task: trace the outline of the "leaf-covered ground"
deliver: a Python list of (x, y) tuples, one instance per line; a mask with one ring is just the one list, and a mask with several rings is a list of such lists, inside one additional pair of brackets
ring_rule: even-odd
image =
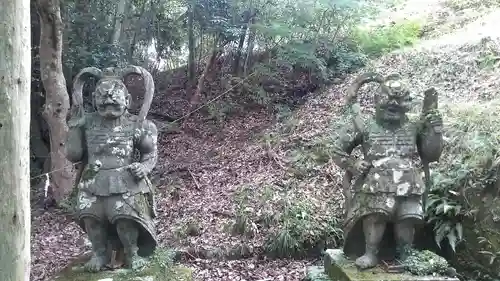
[[(345, 90), (357, 74), (352, 74), (344, 82), (318, 94), (311, 94), (307, 102), (295, 112), (278, 120), (264, 111), (252, 111), (220, 123), (210, 120), (201, 122), (198, 115), (183, 123), (181, 130), (165, 132), (160, 137), (161, 157), (158, 164), (157, 181), (159, 185), (159, 217), (157, 225), (161, 242), (171, 247), (186, 249), (185, 262), (195, 269), (195, 280), (299, 280), (303, 278), (306, 266), (314, 262), (309, 260), (269, 260), (261, 255), (265, 238), (280, 226), (276, 224), (266, 227), (259, 223), (261, 217), (280, 213), (288, 201), (308, 202), (313, 214), (341, 214), (343, 199), (339, 188), (340, 172), (331, 162), (322, 164), (308, 159), (310, 148), (325, 142), (330, 126), (337, 118)], [(424, 39), (418, 46), (393, 52), (373, 62), (360, 72), (373, 69), (384, 74), (399, 72), (408, 82), (417, 96), (432, 85), (439, 91), (441, 103), (469, 102), (491, 98), (499, 89), (500, 34), (495, 30), (500, 24), (500, 10), (489, 9), (485, 0), (479, 13), (477, 6), (469, 7), (473, 1), (443, 0), (424, 1), (434, 9), (427, 9), (411, 0), (401, 9), (388, 10), (388, 17), (398, 21), (402, 10), (410, 17), (425, 18), (428, 23)], [(84, 234), (63, 212), (34, 210), (32, 230), (32, 281), (48, 280), (73, 259), (90, 250)], [(172, 108), (186, 113), (186, 103), (171, 90), (157, 95), (153, 109), (158, 113), (171, 114)], [(210, 260), (197, 257), (208, 249), (234, 249), (242, 244), (250, 258), (235, 260)], [(243, 206), (250, 219), (253, 238), (231, 235), (230, 227), (239, 215)], [(251, 195), (245, 200), (241, 199), (243, 192)], [(160, 121), (157, 126), (165, 127), (166, 122)], [(369, 91), (364, 91), (366, 98), (370, 97)]]

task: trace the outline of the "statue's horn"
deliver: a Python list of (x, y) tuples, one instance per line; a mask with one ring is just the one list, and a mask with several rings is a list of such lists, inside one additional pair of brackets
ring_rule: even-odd
[(381, 75), (377, 73), (373, 72), (369, 72), (361, 75), (357, 77), (348, 89), (347, 92), (346, 100), (346, 104), (350, 104), (354, 102), (356, 100), (359, 89), (365, 84), (372, 82), (376, 82), (380, 84), (381, 86), (385, 88), (384, 82), (386, 79)]
[(138, 122), (143, 122), (145, 119), (152, 103), (154, 92), (154, 82), (151, 74), (147, 70), (142, 67), (138, 66), (132, 66), (134, 65), (128, 67), (124, 70), (122, 75), (123, 79), (131, 74), (137, 74), (143, 76), (145, 91), (144, 96), (144, 100), (139, 113), (138, 118)]
[(399, 74), (395, 73), (391, 74), (390, 74), (386, 76), (385, 81), (396, 80), (401, 80), (401, 76)]
[(73, 106), (76, 107), (81, 107), (83, 104), (83, 98), (82, 93), (85, 80), (84, 78), (87, 78), (89, 74), (90, 75), (94, 76), (99, 79), (102, 77), (102, 71), (99, 69), (95, 67), (88, 67), (83, 69), (75, 76), (73, 84), (73, 92), (72, 96)]

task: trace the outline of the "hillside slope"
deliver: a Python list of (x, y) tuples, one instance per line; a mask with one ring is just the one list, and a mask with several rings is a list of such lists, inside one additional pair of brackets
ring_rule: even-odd
[[(423, 9), (413, 0), (404, 4), (408, 17), (425, 18), (429, 23), (424, 40), (416, 46), (387, 54), (357, 73), (348, 76), (343, 83), (323, 92), (312, 95), (302, 107), (288, 116), (284, 116), (276, 123), (266, 112), (253, 112), (230, 120), (223, 125), (207, 122), (203, 124), (187, 122), (179, 134), (164, 134), (160, 137), (161, 157), (158, 166), (160, 173), (158, 235), (163, 244), (173, 247), (187, 249), (186, 262), (195, 269), (195, 280), (300, 280), (304, 275), (305, 267), (315, 261), (304, 259), (293, 260), (279, 259), (271, 260), (260, 254), (270, 249), (265, 242), (285, 230), (294, 235), (294, 225), (301, 223), (329, 224), (326, 231), (335, 235), (335, 220), (342, 212), (343, 199), (339, 187), (341, 173), (322, 152), (329, 144), (334, 122), (338, 120), (343, 96), (349, 84), (358, 74), (371, 70), (386, 74), (398, 71), (407, 81), (416, 95), (433, 86), (439, 91), (442, 104), (491, 99), (500, 83), (497, 78), (500, 71), (496, 64), (500, 55), (500, 34), (494, 30), (500, 22), (500, 10), (487, 8), (467, 10), (467, 4), (457, 5), (458, 1), (427, 0), (428, 5), (438, 5), (431, 9)], [(33, 256), (32, 281), (47, 280), (70, 260), (89, 250), (78, 227), (62, 214), (46, 211), (33, 222)], [(230, 260), (200, 259), (217, 253), (238, 257), (252, 256), (247, 259)], [(311, 241), (319, 237), (325, 230), (311, 228), (310, 234), (299, 237), (306, 241)], [(388, 12), (386, 18), (397, 20), (402, 15), (400, 8)], [(235, 234), (235, 225), (243, 230), (244, 235)], [(363, 93), (369, 98), (369, 87)]]

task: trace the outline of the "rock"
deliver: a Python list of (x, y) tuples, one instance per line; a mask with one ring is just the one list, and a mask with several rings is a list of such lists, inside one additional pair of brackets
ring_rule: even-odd
[[(324, 264), (324, 271), (329, 278), (326, 280), (339, 281), (414, 281), (458, 281), (460, 279), (440, 276), (418, 276), (407, 273), (386, 273), (380, 266), (372, 269), (360, 271), (358, 270), (352, 261), (348, 260), (340, 249), (335, 249), (325, 251)], [(311, 281), (322, 280), (320, 279), (312, 279)]]

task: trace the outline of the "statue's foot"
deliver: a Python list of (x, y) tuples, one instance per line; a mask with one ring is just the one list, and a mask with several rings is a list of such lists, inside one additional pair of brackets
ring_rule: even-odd
[(93, 255), (91, 259), (84, 265), (84, 270), (88, 272), (98, 272), (102, 270), (105, 266), (106, 262), (106, 259), (103, 257), (95, 255)]
[(148, 265), (148, 260), (145, 258), (135, 255), (130, 260), (130, 262), (129, 267), (134, 270), (139, 270), (143, 268), (147, 265)]
[(412, 250), (409, 246), (405, 245), (401, 246), (400, 245), (397, 249), (397, 255), (396, 255), (400, 262), (404, 262), (411, 254)]
[(375, 267), (378, 263), (378, 257), (377, 259), (376, 255), (370, 254), (366, 254), (356, 259), (355, 264), (359, 269), (366, 269)]

